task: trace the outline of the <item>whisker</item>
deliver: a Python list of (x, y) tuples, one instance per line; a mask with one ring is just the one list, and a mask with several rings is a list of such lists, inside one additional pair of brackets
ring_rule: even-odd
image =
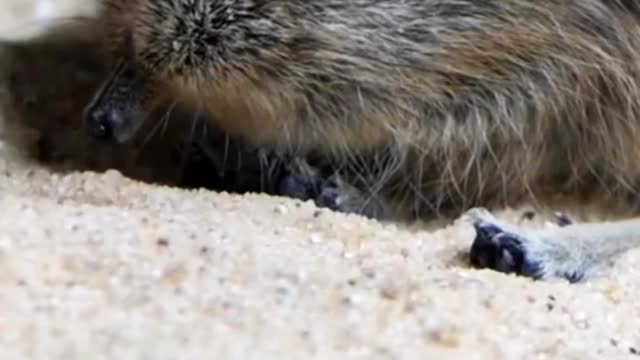
[[(156, 123), (145, 137), (139, 146), (138, 150), (142, 150), (143, 147), (147, 145), (150, 140), (155, 136), (160, 128), (166, 127), (169, 121), (171, 115), (178, 101), (174, 101), (168, 108), (166, 112), (165, 112), (160, 120)], [(164, 136), (164, 132), (160, 132), (163, 134)]]
[(186, 173), (186, 165), (188, 161), (189, 157), (193, 148), (194, 137), (196, 132), (198, 122), (202, 114), (202, 104), (198, 104), (198, 107), (191, 120), (191, 124), (188, 136), (186, 143), (186, 147), (183, 151), (180, 167), (180, 173), (183, 178)]

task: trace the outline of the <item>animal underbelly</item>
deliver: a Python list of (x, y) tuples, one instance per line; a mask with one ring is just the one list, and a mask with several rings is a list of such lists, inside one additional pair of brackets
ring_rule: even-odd
[(351, 155), (355, 152), (365, 152), (387, 144), (392, 136), (388, 130), (376, 125), (376, 119), (368, 119), (360, 121), (332, 118), (308, 120), (296, 116), (298, 112), (290, 108), (269, 106), (262, 107), (222, 102), (211, 102), (208, 107), (211, 114), (211, 120), (215, 125), (232, 136), (241, 138), (254, 146), (268, 148), (282, 152), (302, 154), (311, 152), (335, 156)]

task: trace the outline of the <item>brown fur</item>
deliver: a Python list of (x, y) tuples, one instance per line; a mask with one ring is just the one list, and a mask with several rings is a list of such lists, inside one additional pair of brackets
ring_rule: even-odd
[(640, 176), (640, 122), (640, 14), (634, 1), (596, 0), (406, 0), (105, 0), (100, 19), (104, 26), (104, 44), (115, 62), (123, 61), (145, 80), (146, 99), (165, 94), (203, 108), (222, 129), (253, 144), (293, 155), (319, 154), (332, 159), (349, 179), (374, 195), (382, 194), (394, 209), (417, 213), (451, 207), (458, 210), (477, 204), (484, 205), (535, 196), (543, 184), (551, 183), (556, 189), (581, 189), (594, 181), (613, 194), (636, 195)]

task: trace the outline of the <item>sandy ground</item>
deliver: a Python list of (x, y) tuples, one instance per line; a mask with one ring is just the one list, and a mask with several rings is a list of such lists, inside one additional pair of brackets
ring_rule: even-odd
[[(312, 204), (260, 195), (243, 196), (154, 186), (129, 180), (117, 172), (58, 174), (31, 162), (3, 141), (0, 153), (0, 359), (413, 359), (620, 359), (640, 357), (640, 251), (633, 251), (619, 258), (608, 273), (589, 282), (572, 286), (564, 282), (541, 282), (469, 268), (464, 257), (472, 239), (471, 229), (450, 225), (409, 228), (316, 209)], [(500, 215), (514, 220), (522, 211), (504, 211)], [(585, 207), (576, 210), (581, 217), (595, 217)], [(0, 6), (13, 9), (12, 2), (4, 0)], [(538, 215), (533, 222), (543, 224), (545, 215)]]

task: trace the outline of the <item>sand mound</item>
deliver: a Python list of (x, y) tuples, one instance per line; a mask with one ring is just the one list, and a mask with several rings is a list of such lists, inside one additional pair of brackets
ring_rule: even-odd
[[(468, 268), (463, 258), (472, 236), (471, 229), (450, 225), (436, 231), (419, 231), (317, 209), (312, 204), (258, 195), (241, 196), (200, 191), (187, 191), (133, 182), (112, 171), (103, 174), (85, 173), (58, 175), (22, 159), (4, 146), (0, 154), (0, 292), (0, 358), (5, 359), (245, 359), (466, 358), (476, 359), (527, 358), (579, 359), (624, 358), (640, 350), (640, 314), (639, 289), (640, 250), (624, 255), (607, 275), (584, 284), (547, 283)], [(515, 216), (519, 212), (505, 212), (503, 217)]]
[[(58, 174), (22, 158), (10, 145), (0, 145), (0, 359), (362, 359), (619, 359), (640, 357), (640, 249), (622, 256), (604, 276), (582, 284), (570, 285), (565, 282), (542, 282), (469, 268), (464, 257), (472, 239), (472, 230), (446, 222), (411, 227), (377, 222), (318, 209), (311, 204), (260, 195), (234, 195), (200, 191), (189, 191), (140, 183), (125, 178), (117, 172)], [(26, 9), (33, 1), (16, 0), (5, 5), (12, 11), (51, 11), (52, 1), (39, 1), (46, 5)], [(568, 213), (582, 219), (599, 219), (599, 213), (581, 205)], [(504, 218), (519, 222), (523, 209), (500, 212)], [(541, 227), (549, 214), (538, 213), (532, 222)], [(4, 16), (9, 23), (16, 18)]]

